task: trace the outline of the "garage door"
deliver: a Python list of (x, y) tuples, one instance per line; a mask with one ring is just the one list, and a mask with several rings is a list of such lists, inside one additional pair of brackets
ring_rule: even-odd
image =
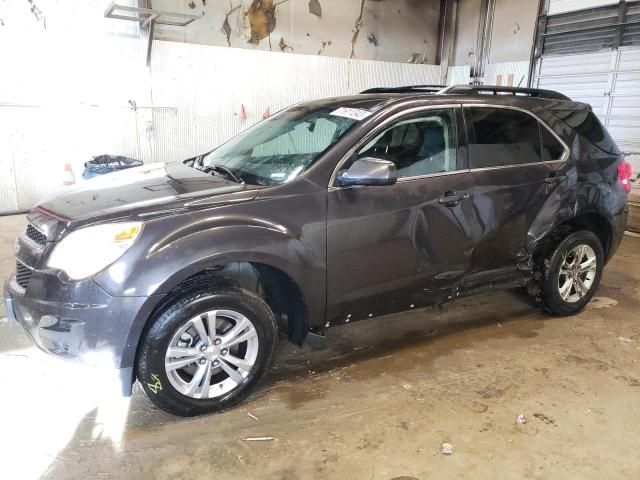
[[(622, 2), (617, 4), (546, 16), (541, 19), (536, 47), (536, 58), (533, 86), (558, 90), (576, 100), (589, 103), (616, 140), (621, 149), (627, 153), (627, 157), (634, 165), (634, 171), (640, 171), (640, 2)], [(574, 0), (569, 3), (575, 6), (581, 3)], [(553, 2), (549, 8), (553, 12)]]

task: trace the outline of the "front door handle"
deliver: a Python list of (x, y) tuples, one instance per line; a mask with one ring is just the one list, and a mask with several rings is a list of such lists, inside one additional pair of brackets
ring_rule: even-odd
[(553, 174), (549, 176), (544, 180), (546, 184), (552, 184), (557, 183), (562, 180), (566, 178), (566, 175), (553, 175)]
[(446, 192), (443, 196), (438, 199), (439, 203), (446, 206), (455, 206), (461, 201), (469, 198), (469, 193)]

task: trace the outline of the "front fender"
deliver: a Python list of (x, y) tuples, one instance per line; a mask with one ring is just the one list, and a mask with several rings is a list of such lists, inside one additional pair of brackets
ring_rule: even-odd
[[(223, 224), (220, 216), (192, 222), (183, 227), (171, 230), (169, 234), (157, 237), (150, 232), (145, 232), (150, 237), (159, 240), (141, 245), (135, 245), (133, 249), (94, 279), (108, 293), (115, 296), (148, 296), (167, 293), (184, 280), (207, 268), (240, 261), (265, 264), (283, 271), (298, 285), (306, 300), (310, 311), (316, 310), (319, 305), (313, 304), (315, 297), (324, 297), (323, 290), (325, 271), (324, 248), (321, 241), (313, 242), (324, 234), (324, 229), (321, 223), (306, 225), (304, 236), (283, 225), (255, 219), (250, 220), (225, 216)], [(145, 225), (145, 229), (155, 229), (160, 225)]]

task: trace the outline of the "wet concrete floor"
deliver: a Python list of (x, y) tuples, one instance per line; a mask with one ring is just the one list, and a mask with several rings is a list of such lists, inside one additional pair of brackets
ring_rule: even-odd
[[(49, 357), (33, 349), (15, 325), (0, 325), (0, 462), (5, 478), (149, 478), (154, 479), (253, 478), (288, 479), (567, 478), (640, 478), (640, 238), (626, 236), (617, 255), (607, 267), (597, 296), (585, 311), (571, 318), (553, 318), (537, 310), (521, 292), (499, 292), (461, 300), (442, 311), (425, 310), (369, 320), (332, 329), (325, 342), (299, 348), (281, 341), (273, 372), (244, 404), (226, 412), (192, 419), (175, 418), (154, 408), (137, 385), (131, 400), (110, 396), (105, 378), (90, 370)], [(443, 441), (454, 446), (450, 457), (440, 453)], [(523, 426), (514, 424), (519, 413), (529, 420)], [(252, 437), (273, 437), (266, 441), (246, 441)]]

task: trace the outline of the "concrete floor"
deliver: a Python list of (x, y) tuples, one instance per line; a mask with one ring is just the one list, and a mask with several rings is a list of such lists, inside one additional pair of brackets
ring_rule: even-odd
[[(304, 479), (549, 478), (640, 478), (640, 238), (627, 236), (605, 273), (597, 296), (583, 313), (569, 318), (554, 318), (541, 313), (520, 293), (496, 293), (459, 301), (442, 312), (427, 310), (385, 317), (333, 329), (324, 345), (299, 349), (282, 341), (273, 373), (247, 402), (225, 413), (191, 419), (174, 418), (153, 407), (137, 385), (132, 399), (113, 398), (105, 378), (87, 369), (56, 360), (32, 349), (16, 325), (0, 325), (0, 464), (3, 478), (120, 478), (171, 479), (234, 478)], [(12, 264), (10, 244), (22, 225), (22, 218), (0, 218), (2, 269)], [(440, 453), (443, 441), (452, 444), (454, 453), (447, 457)], [(514, 424), (519, 413), (529, 418), (526, 425)], [(271, 441), (250, 442), (247, 437), (274, 437)]]

